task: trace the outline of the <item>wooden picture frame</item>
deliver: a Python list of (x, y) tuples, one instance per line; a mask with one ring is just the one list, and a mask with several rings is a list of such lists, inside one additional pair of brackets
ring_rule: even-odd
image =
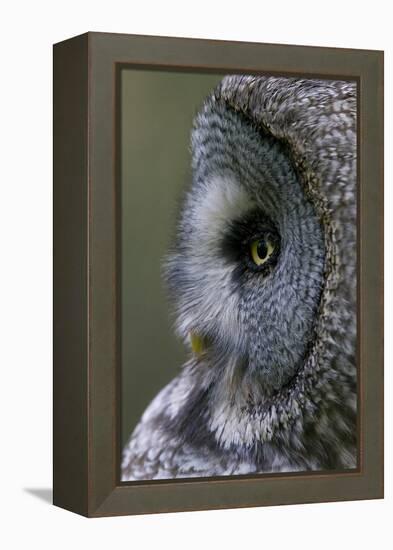
[[(302, 503), (383, 498), (383, 52), (375, 51), (139, 36), (99, 33), (88, 33), (54, 45), (54, 408), (53, 419), (54, 441), (54, 504), (89, 517)], [(356, 470), (337, 472), (310, 472), (215, 478), (121, 483), (119, 477), (120, 450), (119, 437), (119, 353), (118, 216), (117, 109), (119, 68), (128, 65), (237, 73), (252, 73), (356, 80), (358, 84), (358, 278), (359, 466)], [(369, 249), (373, 251), (373, 262), (367, 259)]]

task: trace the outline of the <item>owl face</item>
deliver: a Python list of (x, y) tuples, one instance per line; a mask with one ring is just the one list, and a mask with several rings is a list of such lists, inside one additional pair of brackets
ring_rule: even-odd
[(312, 344), (324, 278), (325, 252), (323, 228), (296, 172), (289, 151), (283, 144), (254, 125), (243, 115), (224, 105), (215, 105), (213, 101), (206, 104), (196, 120), (192, 136), (193, 178), (184, 200), (178, 225), (176, 241), (167, 259), (165, 270), (167, 282), (175, 307), (177, 332), (213, 370), (225, 372), (229, 364), (244, 376), (254, 376), (262, 389), (262, 395), (270, 396), (289, 383), (303, 363)]

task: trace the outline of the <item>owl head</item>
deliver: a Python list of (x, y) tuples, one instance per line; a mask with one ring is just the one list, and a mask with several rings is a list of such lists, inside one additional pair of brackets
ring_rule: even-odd
[(356, 324), (356, 87), (350, 82), (268, 77), (228, 76), (206, 101), (195, 119), (192, 134), (192, 181), (184, 196), (174, 244), (166, 261), (166, 278), (174, 306), (177, 332), (191, 348), (195, 361), (203, 364), (211, 384), (241, 387), (247, 403), (253, 401), (257, 406), (288, 412), (289, 406), (317, 398), (319, 384), (325, 388), (325, 400), (334, 384), (346, 389), (339, 397), (349, 402), (354, 399)]

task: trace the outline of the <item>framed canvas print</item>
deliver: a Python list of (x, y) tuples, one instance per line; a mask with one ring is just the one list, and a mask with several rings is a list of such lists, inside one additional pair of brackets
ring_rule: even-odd
[(374, 51), (89, 33), (54, 46), (54, 504), (87, 516), (97, 516), (379, 498), (383, 492), (383, 52)]

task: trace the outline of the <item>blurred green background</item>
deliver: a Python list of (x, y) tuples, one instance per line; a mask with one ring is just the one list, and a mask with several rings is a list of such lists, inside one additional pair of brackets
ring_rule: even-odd
[(174, 233), (178, 201), (182, 195), (182, 191), (190, 179), (190, 156), (189, 145), (192, 120), (205, 98), (224, 75), (132, 69), (126, 68), (121, 72), (121, 115), (120, 128), (121, 136), (120, 155), (122, 231), (121, 251), (122, 255), (121, 284), (122, 299), (121, 308), (122, 371), (121, 375), (122, 401), (122, 436), (124, 445), (146, 407), (160, 389), (175, 376), (186, 357), (186, 350), (174, 334), (167, 301), (161, 278), (161, 263)]

